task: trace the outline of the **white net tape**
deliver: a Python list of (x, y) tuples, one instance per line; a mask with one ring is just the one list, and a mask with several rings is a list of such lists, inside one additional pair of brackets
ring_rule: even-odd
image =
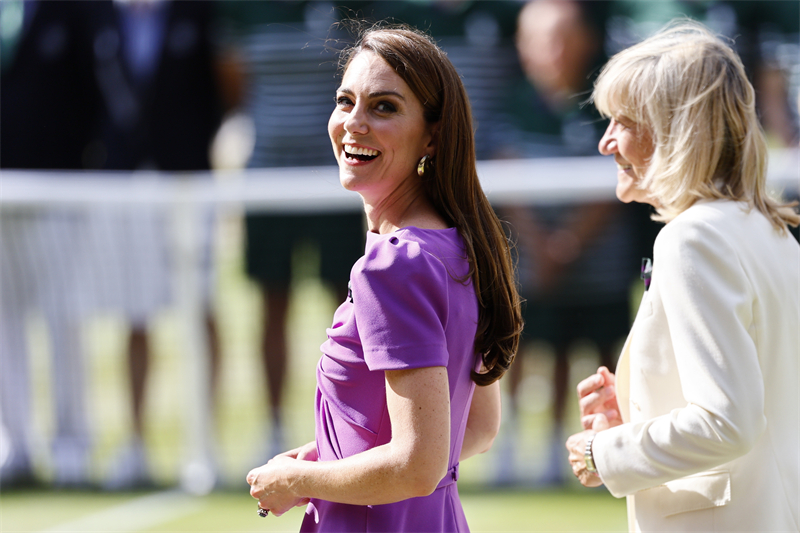
[[(337, 166), (263, 169), (232, 172), (170, 174), (151, 172), (128, 173), (3, 171), (0, 186), (0, 206), (5, 208), (16, 205), (98, 205), (134, 203), (162, 204), (181, 203), (236, 205), (249, 209), (288, 212), (356, 210), (362, 208), (358, 196), (339, 187)], [(480, 161), (478, 171), (485, 191), (493, 203), (583, 201), (614, 198), (615, 166), (608, 157), (591, 157)], [(780, 191), (797, 191), (800, 180), (800, 149), (781, 149), (771, 151), (767, 180), (771, 187)]]
[[(28, 403), (32, 395), (26, 373), (31, 309), (41, 314), (47, 323), (53, 375), (54, 425), (67, 428), (80, 439), (102, 422), (79, 420), (87, 410), (81, 348), (75, 341), (69, 325), (99, 311), (126, 304), (128, 316), (147, 315), (147, 310), (169, 302), (177, 318), (180, 382), (173, 385), (180, 398), (182, 447), (180, 477), (184, 487), (194, 492), (208, 492), (218, 476), (212, 435), (211, 408), (207, 386), (210, 372), (204, 315), (209, 296), (209, 258), (210, 212), (253, 211), (304, 213), (359, 211), (362, 207), (359, 195), (340, 188), (337, 167), (263, 169), (224, 173), (132, 173), (3, 171), (0, 177), (0, 322), (0, 400), (5, 404), (3, 422), (11, 435), (0, 433), (3, 462), (13, 461), (14, 428), (25, 427), (33, 409)], [(579, 202), (614, 199), (615, 167), (609, 157), (481, 161), (478, 172), (490, 200), (496, 204)], [(771, 153), (768, 179), (771, 188), (796, 197), (800, 184), (800, 150), (780, 150)], [(135, 263), (123, 253), (125, 249), (138, 250)], [(38, 432), (59, 434), (58, 428)], [(140, 245), (162, 242), (163, 247)]]

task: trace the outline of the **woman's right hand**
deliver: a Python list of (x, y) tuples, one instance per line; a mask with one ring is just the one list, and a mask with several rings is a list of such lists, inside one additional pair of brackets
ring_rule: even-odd
[(584, 429), (591, 429), (597, 415), (605, 415), (610, 427), (621, 425), (622, 421), (617, 401), (615, 386), (615, 375), (602, 365), (596, 373), (581, 381), (577, 387), (582, 425)]
[(285, 486), (285, 481), (279, 474), (286, 474), (292, 465), (292, 460), (315, 462), (318, 458), (316, 443), (312, 441), (304, 445), (277, 455), (266, 464), (250, 471), (247, 476), (247, 481), (251, 488), (251, 494), (254, 498), (259, 500), (259, 507), (270, 511), (276, 516), (280, 516), (292, 507), (304, 506), (309, 503), (310, 498), (299, 498), (288, 495)]

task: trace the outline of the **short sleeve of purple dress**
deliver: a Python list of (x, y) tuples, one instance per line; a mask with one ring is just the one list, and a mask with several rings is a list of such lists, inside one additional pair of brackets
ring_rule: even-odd
[(478, 304), (471, 281), (465, 278), (468, 266), (463, 242), (456, 229), (427, 230), (410, 227), (385, 235), (368, 233), (365, 255), (357, 261), (351, 272), (349, 297), (336, 311), (317, 369), (316, 420), (316, 442), (320, 461), (338, 460), (389, 442), (392, 430), (386, 403), (385, 370), (446, 366), (449, 379), (451, 408), (451, 447), (448, 473), (431, 495), (383, 505), (357, 506), (312, 499), (300, 531), (342, 532), (466, 532), (468, 528), (457, 491), (458, 463), (474, 386), (469, 373), (479, 362), (474, 346), (478, 315)]

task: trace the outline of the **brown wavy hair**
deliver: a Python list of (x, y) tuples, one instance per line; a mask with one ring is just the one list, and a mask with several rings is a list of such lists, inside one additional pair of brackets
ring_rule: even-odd
[(472, 373), (472, 379), (479, 385), (485, 386), (495, 382), (508, 370), (516, 355), (523, 324), (510, 247), (503, 227), (483, 191), (477, 174), (471, 109), (466, 91), (456, 70), (446, 55), (429, 36), (407, 25), (380, 23), (368, 26), (350, 23), (357, 34), (356, 44), (342, 50), (340, 58), (340, 71), (344, 73), (352, 59), (362, 51), (371, 51), (386, 61), (405, 82), (423, 105), (425, 120), (430, 124), (439, 124), (435, 159), (426, 168), (423, 182), (428, 196), (439, 213), (449, 225), (457, 228), (465, 243), (471, 278), (479, 301), (479, 317), (474, 349), (482, 355), (484, 371)]

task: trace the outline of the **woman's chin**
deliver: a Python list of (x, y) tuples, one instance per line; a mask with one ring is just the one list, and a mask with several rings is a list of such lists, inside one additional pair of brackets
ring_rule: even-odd
[(632, 202), (652, 204), (652, 199), (646, 190), (641, 189), (638, 184), (638, 179), (632, 177), (626, 173), (623, 175), (618, 176), (618, 180), (615, 191), (618, 199), (624, 203), (630, 203)]
[(619, 200), (625, 204), (634, 202), (643, 204), (647, 204), (658, 208), (659, 206), (655, 199), (645, 191), (637, 188), (629, 189), (631, 188), (622, 188), (618, 187), (616, 191), (616, 195)]
[(344, 189), (349, 190), (355, 190), (354, 188), (357, 181), (350, 168), (346, 166), (340, 166), (339, 173), (340, 184)]
[(636, 201), (636, 196), (631, 189), (631, 187), (626, 184), (619, 183), (616, 189), (616, 196), (621, 202), (626, 203), (630, 203)]

